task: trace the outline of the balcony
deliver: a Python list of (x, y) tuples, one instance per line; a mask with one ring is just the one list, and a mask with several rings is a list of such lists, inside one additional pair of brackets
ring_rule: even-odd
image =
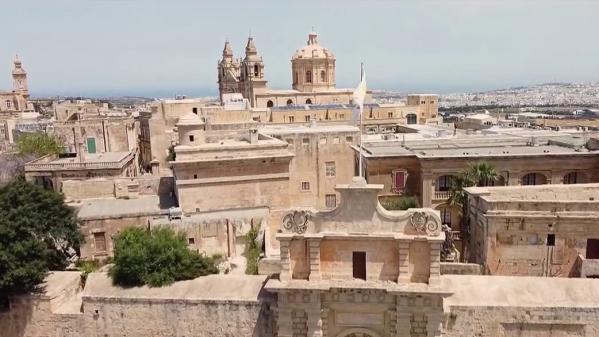
[(436, 200), (447, 200), (449, 197), (450, 192), (448, 191), (441, 191), (435, 190), (434, 192), (433, 199)]

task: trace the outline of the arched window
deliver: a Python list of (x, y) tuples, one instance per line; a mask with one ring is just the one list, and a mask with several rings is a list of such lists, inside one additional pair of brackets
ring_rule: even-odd
[(306, 74), (306, 80), (305, 78), (306, 83), (312, 83), (312, 73), (311, 71), (307, 71)]
[(298, 82), (298, 74), (299, 73), (295, 72), (293, 74), (293, 84), (297, 84)]
[(259, 68), (258, 64), (255, 64), (254, 67), (254, 75), (255, 77), (259, 77)]
[(577, 172), (570, 172), (564, 176), (563, 181), (564, 184), (574, 184), (585, 183), (585, 181), (584, 176), (580, 174)]
[(267, 107), (270, 108), (274, 106), (274, 104), (272, 100), (268, 100), (267, 103)]
[(547, 180), (545, 176), (543, 174), (537, 173), (528, 173), (522, 177), (521, 182), (522, 185), (541, 185), (546, 184)]
[(312, 104), (311, 98), (310, 100), (309, 98), (305, 100), (307, 101), (304, 103), (308, 104)]
[(417, 116), (414, 114), (409, 114), (406, 116), (407, 122), (407, 124), (417, 124)]
[(323, 69), (320, 74), (320, 78), (321, 82), (326, 82), (326, 73)]
[(292, 105), (293, 103), (294, 102), (290, 99), (288, 99), (286, 103), (288, 105)]

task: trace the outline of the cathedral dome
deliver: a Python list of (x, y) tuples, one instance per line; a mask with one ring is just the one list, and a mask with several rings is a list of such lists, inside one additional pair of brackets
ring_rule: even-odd
[(318, 44), (318, 35), (314, 32), (310, 32), (308, 40), (307, 45), (297, 50), (293, 56), (292, 55), (292, 60), (305, 59), (334, 59), (334, 55), (329, 49), (325, 48)]

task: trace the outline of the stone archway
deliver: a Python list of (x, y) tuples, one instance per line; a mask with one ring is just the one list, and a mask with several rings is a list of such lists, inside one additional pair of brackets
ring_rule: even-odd
[(352, 329), (348, 329), (337, 335), (337, 337), (380, 337), (380, 335), (373, 331), (368, 329), (358, 328), (354, 328)]

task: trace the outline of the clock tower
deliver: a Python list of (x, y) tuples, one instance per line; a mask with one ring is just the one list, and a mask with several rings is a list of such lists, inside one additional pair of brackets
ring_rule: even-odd
[(14, 61), (14, 67), (12, 72), (13, 84), (13, 92), (21, 94), (24, 98), (28, 98), (29, 96), (27, 77), (27, 72), (22, 68), (22, 64), (17, 54)]

